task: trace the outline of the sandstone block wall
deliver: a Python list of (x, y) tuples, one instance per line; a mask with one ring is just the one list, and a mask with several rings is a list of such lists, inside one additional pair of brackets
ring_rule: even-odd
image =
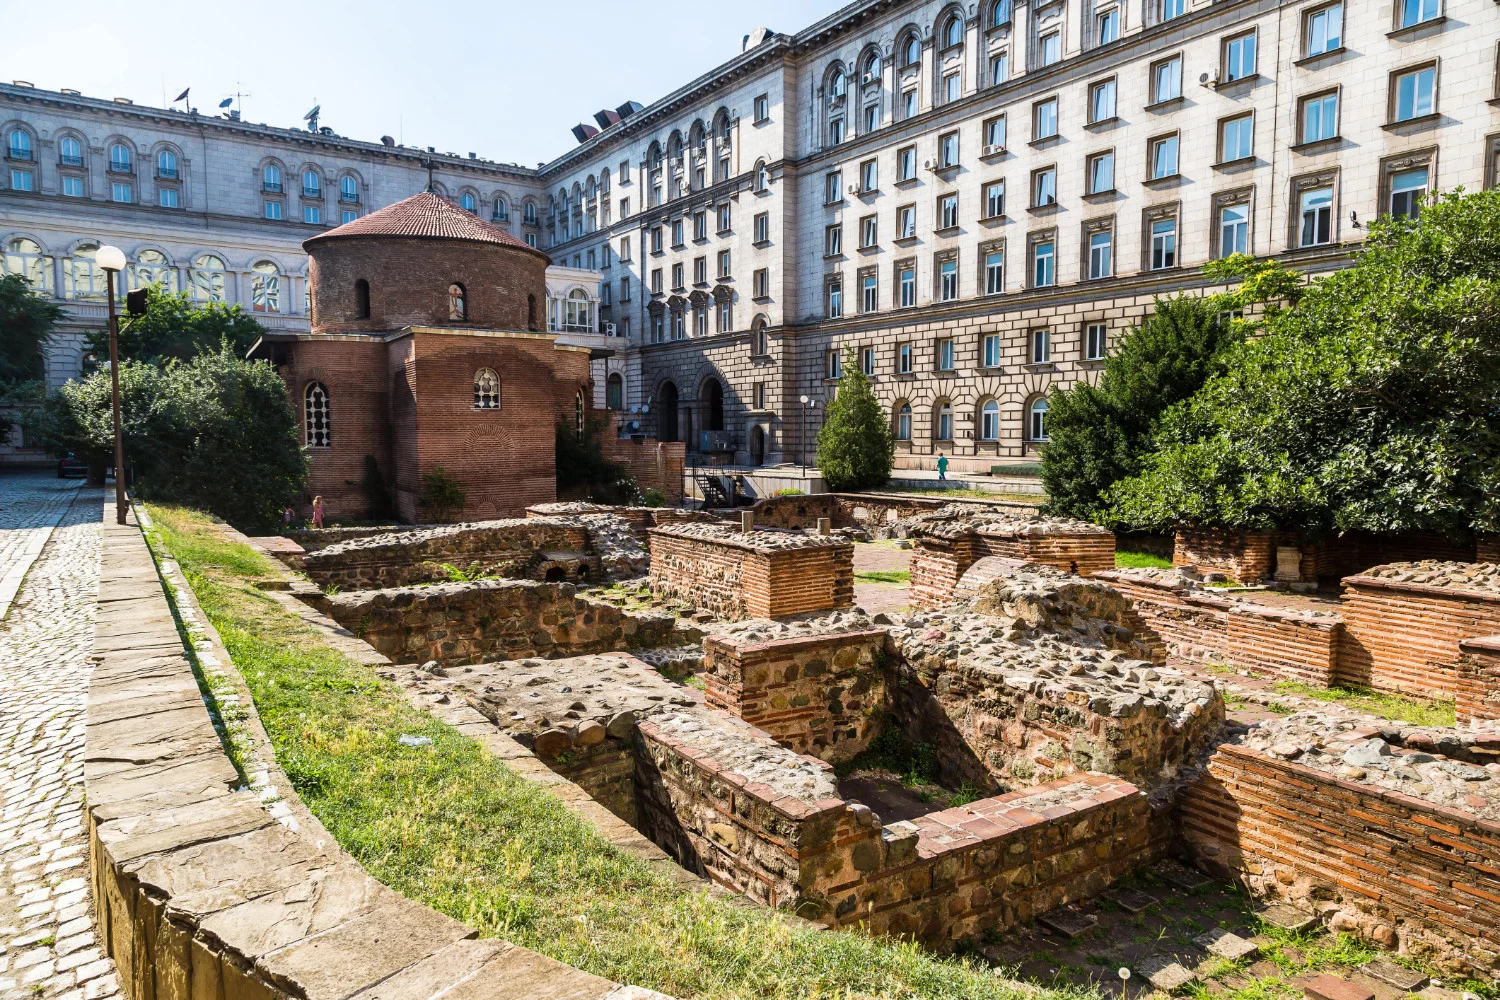
[(1495, 970), (1500, 963), (1500, 825), (1386, 789), (1346, 781), (1317, 770), (1242, 747), (1225, 744), (1212, 755), (1205, 775), (1188, 789), (1179, 806), (1180, 835), (1197, 865), (1239, 878), (1258, 893), (1339, 911), (1332, 924), (1336, 929), (1357, 931), (1385, 947), (1400, 946), (1403, 953), (1432, 948), (1449, 961)]
[(667, 614), (626, 612), (608, 604), (578, 595), (573, 585), (510, 580), (484, 580), (471, 583), (363, 591), (334, 595), (326, 600), (326, 613), (395, 662), (424, 662), (433, 659), (446, 666), (530, 657), (556, 657), (665, 645), (675, 620)]
[(303, 569), (318, 586), (354, 590), (400, 587), (449, 580), (443, 563), (476, 574), (540, 579), (546, 569), (560, 563), (549, 554), (566, 554), (570, 580), (581, 566), (588, 578), (598, 580), (602, 572), (596, 557), (590, 554), (587, 531), (581, 524), (537, 518), (521, 518), (395, 531), (349, 539), (308, 553), (303, 559)]
[(1342, 614), (1346, 626), (1339, 653), (1338, 675), (1341, 682), (1422, 696), (1454, 696), (1456, 691), (1460, 640), (1500, 632), (1500, 595), (1365, 576), (1345, 578)]
[(879, 733), (886, 697), (883, 671), (885, 631), (880, 629), (748, 643), (722, 636), (709, 636), (703, 642), (707, 705), (724, 710), (764, 731), (788, 748), (834, 763), (849, 760), (868, 747)]
[(1456, 685), (1456, 720), (1461, 725), (1483, 721), (1500, 720), (1500, 635), (1495, 635), (1461, 640)]
[[(680, 599), (730, 618), (771, 618), (806, 612), (853, 606), (853, 546), (848, 541), (806, 538), (802, 536), (778, 536), (768, 532), (737, 533), (725, 528), (708, 533), (709, 526), (687, 526), (683, 528), (657, 528), (650, 531), (651, 589), (663, 596)], [(791, 538), (798, 539), (795, 544), (781, 544)], [(703, 534), (690, 533), (697, 528), (705, 529)]]

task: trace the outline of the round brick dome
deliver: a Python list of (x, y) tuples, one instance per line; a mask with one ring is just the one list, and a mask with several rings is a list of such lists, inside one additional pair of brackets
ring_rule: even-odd
[(545, 327), (545, 271), (551, 258), (503, 230), (484, 221), (427, 191), (306, 240), (303, 245), (309, 255), (314, 333), (388, 332), (412, 325), (478, 329), (539, 330)]

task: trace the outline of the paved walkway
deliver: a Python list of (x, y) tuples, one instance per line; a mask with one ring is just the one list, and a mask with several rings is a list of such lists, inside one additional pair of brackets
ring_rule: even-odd
[(0, 998), (102, 1000), (119, 993), (114, 968), (96, 943), (87, 876), (87, 843), (83, 827), (82, 785), (85, 696), (91, 669), (103, 491), (51, 478), (0, 475), (0, 578), (15, 579), (20, 591), (0, 594), (10, 612), (0, 627)]

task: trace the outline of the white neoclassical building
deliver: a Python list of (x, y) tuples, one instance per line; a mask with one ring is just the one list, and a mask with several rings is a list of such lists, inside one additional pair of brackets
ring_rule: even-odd
[[(1431, 191), (1494, 186), (1500, 173), (1500, 6), (1489, 0), (988, 0), (982, 3), (866, 1), (849, 4), (797, 33), (750, 32), (740, 55), (644, 107), (629, 102), (574, 130), (578, 145), (536, 170), (453, 155), (8, 85), (0, 86), (0, 136), (8, 153), (0, 210), (5, 269), (24, 271), (67, 304), (75, 327), (99, 325), (103, 301), (88, 252), (101, 238), (127, 249), (135, 282), (165, 279), (201, 298), (240, 302), (273, 327), (307, 323), (302, 238), (423, 188), (432, 161), (440, 192), (550, 252), (548, 324), (595, 347), (596, 403), (620, 409), (620, 428), (737, 450), (742, 462), (803, 458), (850, 348), (890, 411), (902, 465), (922, 466), (947, 453), (960, 470), (1025, 459), (1046, 439), (1046, 390), (1096, 375), (1116, 338), (1161, 295), (1203, 288), (1202, 263), (1238, 250), (1278, 258), (1310, 272), (1341, 266), (1377, 215), (1414, 212)], [(51, 362), (53, 382), (78, 373), (84, 360), (64, 341)]]

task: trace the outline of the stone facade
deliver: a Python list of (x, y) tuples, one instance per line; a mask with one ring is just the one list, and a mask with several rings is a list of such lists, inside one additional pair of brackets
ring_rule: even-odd
[(678, 598), (729, 618), (772, 618), (812, 611), (850, 607), (853, 603), (853, 544), (844, 539), (775, 531), (742, 532), (724, 525), (690, 524), (655, 528), (650, 533), (652, 590), (663, 596)]
[(577, 593), (573, 585), (513, 580), (483, 580), (473, 583), (362, 591), (328, 597), (323, 605), (330, 616), (397, 663), (433, 661), (447, 665), (536, 656), (557, 657), (665, 645), (675, 622), (670, 615), (627, 612)]

